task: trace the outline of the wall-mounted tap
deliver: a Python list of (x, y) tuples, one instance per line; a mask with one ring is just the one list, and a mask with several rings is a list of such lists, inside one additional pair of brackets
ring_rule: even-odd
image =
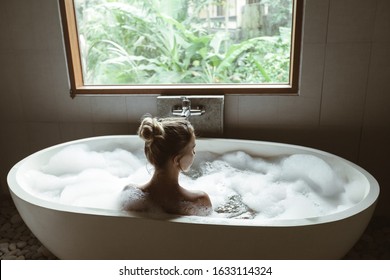
[(187, 118), (191, 116), (199, 116), (204, 114), (205, 112), (204, 108), (202, 106), (198, 106), (194, 109), (191, 108), (191, 101), (186, 97), (182, 97), (182, 105), (180, 106), (174, 106), (172, 110), (172, 114), (175, 116), (178, 116)]
[(223, 136), (224, 106), (224, 95), (194, 95), (186, 96), (183, 94), (182, 96), (168, 95), (162, 95), (157, 97), (157, 116), (164, 117), (170, 116), (175, 117), (188, 118), (196, 131), (198, 136), (207, 137), (219, 137)]

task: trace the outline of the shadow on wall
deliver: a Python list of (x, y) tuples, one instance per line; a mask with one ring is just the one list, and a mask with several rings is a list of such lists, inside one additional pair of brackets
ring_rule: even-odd
[(225, 136), (229, 138), (248, 139), (262, 141), (278, 142), (298, 145), (320, 149), (337, 155), (356, 163), (359, 157), (359, 147), (360, 129), (332, 127), (295, 127), (291, 126), (287, 127), (283, 126), (261, 127), (249, 127), (239, 126), (241, 127), (225, 128)]
[(359, 158), (359, 164), (373, 175), (378, 181), (381, 188), (380, 190), (379, 203), (377, 207), (377, 212), (390, 218), (390, 175), (388, 162), (390, 158), (390, 126), (386, 127), (381, 127), (377, 126), (377, 127), (366, 128), (362, 136)]

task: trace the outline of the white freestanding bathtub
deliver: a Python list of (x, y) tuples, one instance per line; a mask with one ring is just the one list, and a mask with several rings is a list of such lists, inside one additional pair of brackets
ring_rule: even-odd
[(27, 225), (39, 240), (54, 254), (61, 259), (283, 259), (338, 259), (343, 257), (358, 240), (371, 219), (379, 193), (378, 183), (370, 174), (358, 166), (337, 156), (318, 150), (299, 146), (277, 143), (241, 140), (215, 139), (197, 139), (197, 151), (210, 151), (221, 154), (238, 150), (247, 152), (251, 155), (268, 157), (281, 155), (302, 154), (315, 155), (342, 169), (345, 177), (359, 181), (360, 200), (350, 208), (329, 215), (300, 219), (277, 219), (266, 221), (210, 218), (191, 216), (168, 216), (161, 218), (121, 211), (69, 206), (42, 199), (35, 196), (25, 188), (26, 183), (22, 175), (25, 171), (45, 164), (53, 154), (69, 145), (85, 143), (96, 150), (104, 149), (108, 144), (124, 148), (129, 147), (143, 147), (143, 142), (136, 136), (103, 136), (68, 142), (45, 149), (31, 155), (16, 164), (8, 173), (8, 183), (12, 197), (21, 216)]

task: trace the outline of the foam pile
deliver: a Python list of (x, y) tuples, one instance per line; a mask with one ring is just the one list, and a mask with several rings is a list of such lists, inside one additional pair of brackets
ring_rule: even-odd
[[(214, 210), (213, 216), (264, 219), (295, 219), (321, 216), (337, 212), (350, 207), (361, 199), (361, 194), (351, 195), (347, 188), (357, 183), (346, 178), (321, 158), (306, 154), (298, 154), (268, 158), (253, 157), (243, 152), (238, 151), (219, 156), (208, 152), (199, 152), (190, 173), (180, 175), (180, 184), (186, 188), (202, 190), (209, 194)], [(117, 148), (110, 151), (93, 151), (86, 145), (74, 145), (65, 148), (51, 157), (47, 164), (37, 169), (31, 169), (24, 174), (30, 191), (39, 197), (69, 205), (108, 209), (119, 209), (122, 190), (128, 183), (143, 184), (149, 180), (153, 172), (152, 166), (146, 160), (142, 150), (132, 151)]]

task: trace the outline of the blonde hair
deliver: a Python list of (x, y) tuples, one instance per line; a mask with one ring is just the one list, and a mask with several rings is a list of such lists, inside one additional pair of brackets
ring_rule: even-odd
[(188, 120), (181, 118), (165, 118), (159, 119), (146, 116), (142, 121), (138, 130), (138, 134), (145, 142), (144, 152), (147, 158), (150, 163), (157, 168), (162, 168), (170, 158), (180, 154), (194, 136), (194, 129)]

